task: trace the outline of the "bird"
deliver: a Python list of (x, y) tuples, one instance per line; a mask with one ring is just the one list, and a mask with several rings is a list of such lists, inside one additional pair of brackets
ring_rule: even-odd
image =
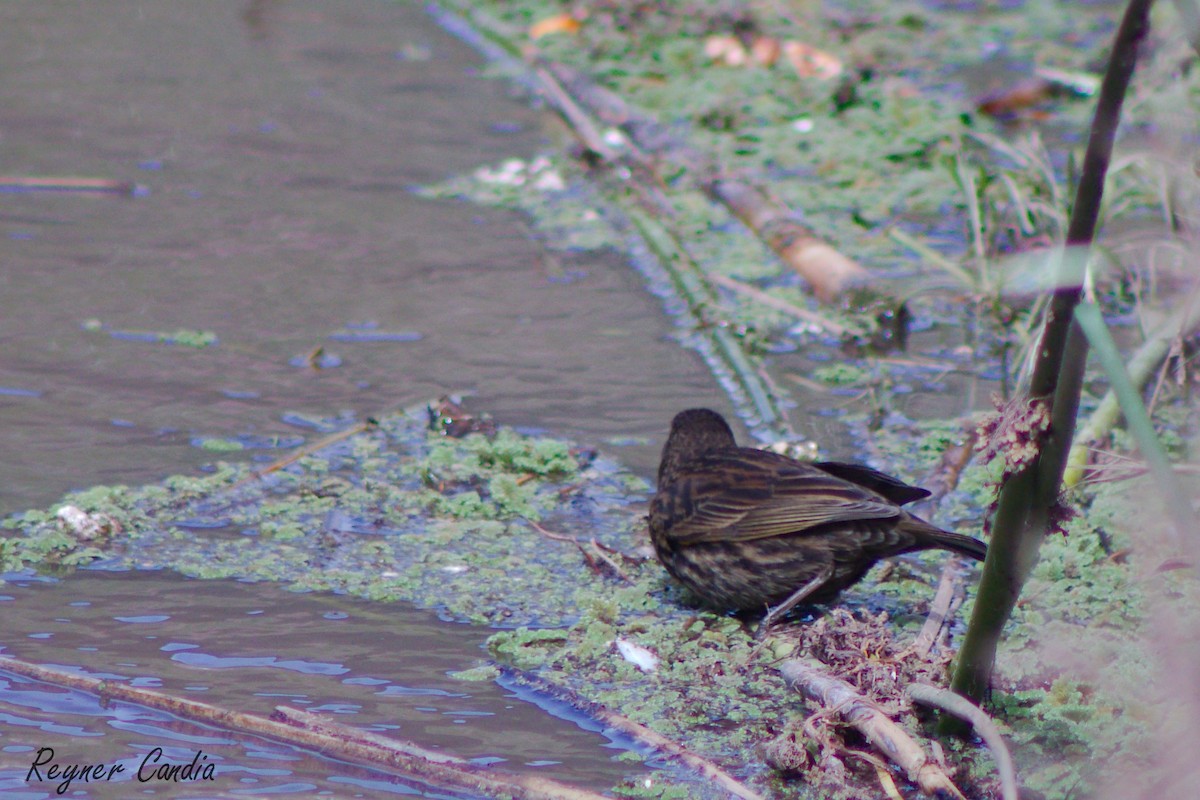
[(900, 507), (928, 496), (929, 492), (866, 466), (836, 462), (803, 462), (772, 452), (739, 446), (724, 416), (708, 408), (693, 408), (676, 414), (662, 451), (657, 489), (649, 507), (648, 524), (653, 549), (668, 573), (709, 605), (724, 610), (768, 610), (758, 629), (763, 631), (801, 603), (827, 603), (863, 577), (878, 560), (919, 550), (942, 548), (982, 562), (988, 546), (975, 538), (943, 530)]

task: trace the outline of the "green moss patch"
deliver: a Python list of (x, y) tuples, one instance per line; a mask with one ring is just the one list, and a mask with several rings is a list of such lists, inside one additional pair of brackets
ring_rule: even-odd
[[(736, 618), (700, 610), (648, 554), (642, 517), (648, 486), (612, 462), (558, 440), (522, 436), (507, 429), (455, 439), (428, 430), (425, 409), (414, 409), (260, 477), (244, 465), (218, 465), (201, 477), (178, 476), (141, 488), (99, 487), (70, 495), (51, 512), (27, 512), (7, 520), (17, 534), (0, 540), (4, 570), (37, 569), (61, 574), (92, 562), (135, 568), (170, 568), (197, 577), (273, 580), (297, 591), (333, 591), (436, 608), (449, 618), (500, 627), (487, 642), (491, 660), (456, 675), (463, 680), (510, 680), (618, 711), (720, 764), (772, 798), (804, 797), (828, 761), (822, 743), (805, 738), (801, 725), (812, 709), (783, 684), (777, 665), (792, 654), (817, 656), (882, 703), (896, 705), (905, 680), (943, 681), (949, 653), (914, 661), (906, 649), (927, 611), (942, 554), (930, 553), (879, 569), (843, 597), (844, 610), (782, 629), (763, 644)], [(1066, 798), (1125, 768), (1153, 773), (1166, 735), (1190, 730), (1192, 707), (1180, 701), (1164, 663), (1193, 663), (1200, 620), (1200, 594), (1190, 572), (1143, 539), (1131, 538), (1130, 486), (1116, 482), (1088, 492), (1067, 536), (1051, 535), (1002, 648), (992, 708), (1012, 744), (1022, 781), (1048, 798)], [(905, 476), (927, 473), (957, 430), (945, 422), (872, 434), (872, 445)], [(629, 797), (720, 796), (697, 779), (675, 772), (646, 784), (634, 779), (617, 790)], [(986, 797), (995, 787), (991, 758), (972, 745), (947, 743), (961, 768), (958, 783)], [(978, 517), (995, 470), (985, 465), (969, 467), (945, 508)], [(916, 736), (931, 736), (934, 721), (926, 714), (905, 723)], [(873, 772), (863, 769), (849, 786), (872, 787)], [(970, 614), (970, 592), (960, 618)]]
[(646, 485), (608, 461), (573, 451), (566, 442), (521, 436), (510, 430), (455, 439), (427, 430), (424, 409), (382, 420), (376, 427), (258, 478), (247, 465), (220, 464), (204, 477), (172, 477), (160, 484), (141, 488), (101, 487), (68, 496), (63, 502), (101, 522), (102, 536), (84, 539), (53, 512), (27, 512), (8, 521), (23, 534), (0, 543), (5, 571), (52, 563), (67, 567), (102, 558), (115, 566), (173, 569), (195, 577), (273, 580), (297, 590), (339, 591), (382, 600), (402, 600), (442, 610), (447, 616), (479, 623), (563, 625), (578, 615), (573, 598), (578, 587), (594, 584), (602, 592), (608, 579), (589, 568), (575, 545), (543, 535), (532, 522), (539, 520), (568, 536), (573, 530), (620, 551), (638, 546), (638, 516), (629, 510), (631, 484)]

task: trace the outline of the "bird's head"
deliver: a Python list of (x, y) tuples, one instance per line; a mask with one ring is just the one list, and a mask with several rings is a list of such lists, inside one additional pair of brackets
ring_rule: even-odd
[(658, 476), (660, 487), (680, 464), (713, 450), (736, 447), (736, 441), (731, 429), (722, 415), (708, 408), (695, 408), (679, 412), (673, 419), (670, 432), (664, 446)]

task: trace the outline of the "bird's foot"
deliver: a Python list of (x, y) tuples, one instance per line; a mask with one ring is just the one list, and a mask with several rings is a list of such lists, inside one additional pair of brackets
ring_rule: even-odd
[(766, 634), (771, 626), (789, 613), (809, 596), (824, 585), (832, 575), (832, 567), (827, 566), (820, 573), (791, 595), (779, 605), (769, 610), (760, 623), (755, 632), (755, 639), (762, 639)]

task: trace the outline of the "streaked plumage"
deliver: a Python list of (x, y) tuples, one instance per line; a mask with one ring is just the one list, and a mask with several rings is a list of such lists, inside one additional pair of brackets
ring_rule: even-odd
[(879, 559), (929, 548), (944, 548), (982, 561), (987, 546), (972, 538), (945, 531), (903, 510), (900, 506), (927, 496), (928, 492), (866, 467), (833, 462), (805, 463), (766, 451), (739, 447), (722, 415), (708, 409), (691, 409), (677, 414), (663, 450), (656, 494), (650, 506), (649, 527), (656, 554), (670, 574), (710, 604), (725, 609), (761, 609), (782, 604), (768, 619), (774, 619), (801, 601), (825, 602), (862, 578)]

